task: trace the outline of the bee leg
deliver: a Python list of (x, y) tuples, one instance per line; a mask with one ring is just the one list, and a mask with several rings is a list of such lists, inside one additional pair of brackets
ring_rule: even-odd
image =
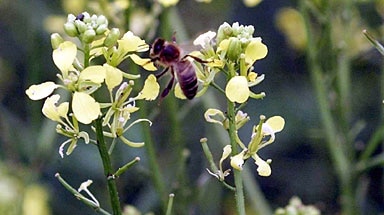
[(198, 62), (204, 64), (205, 63), (209, 63), (213, 61), (207, 61), (195, 56), (190, 55), (186, 55), (181, 59), (183, 60), (187, 57), (191, 57), (192, 58)]
[(172, 77), (168, 84), (167, 83), (167, 87), (162, 91), (158, 104), (159, 105), (161, 104), (163, 99), (168, 95), (173, 86), (174, 82), (175, 79), (173, 75), (172, 76)]
[(167, 85), (167, 86), (163, 91), (161, 95), (161, 99), (167, 96), (172, 88), (174, 84), (174, 80), (175, 80), (174, 76), (172, 74), (172, 77), (168, 84)]
[(169, 69), (169, 67), (166, 68), (161, 72), (160, 73), (155, 75), (157, 79), (158, 79), (166, 73)]

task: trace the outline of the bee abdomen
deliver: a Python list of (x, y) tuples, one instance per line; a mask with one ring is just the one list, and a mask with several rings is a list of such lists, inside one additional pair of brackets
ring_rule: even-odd
[(193, 99), (197, 93), (198, 85), (197, 78), (194, 67), (193, 66), (189, 61), (181, 61), (179, 66), (178, 75), (177, 73), (178, 79), (178, 81), (183, 92), (185, 96), (189, 99)]

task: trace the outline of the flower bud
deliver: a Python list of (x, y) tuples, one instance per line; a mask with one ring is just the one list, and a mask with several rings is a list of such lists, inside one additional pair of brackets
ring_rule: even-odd
[(108, 28), (106, 24), (101, 24), (103, 25), (99, 25), (96, 30), (96, 34), (98, 35), (102, 35), (106, 30), (107, 32), (107, 28)]
[(67, 35), (71, 37), (75, 37), (78, 36), (78, 32), (76, 27), (74, 23), (70, 22), (68, 22), (64, 24), (64, 29)]
[(93, 29), (89, 29), (85, 31), (82, 39), (85, 43), (89, 43), (93, 42), (94, 39), (96, 35), (96, 33)]
[(219, 27), (217, 35), (217, 44), (218, 44), (223, 40), (229, 38), (232, 34), (232, 29), (230, 25), (226, 22), (224, 23)]
[(99, 25), (104, 25), (102, 24), (108, 25), (108, 21), (105, 16), (101, 15), (98, 17), (97, 18), (96, 23)]
[(237, 38), (232, 37), (230, 40), (227, 52), (227, 58), (232, 61), (237, 61), (240, 56), (240, 55), (242, 51), (241, 45), (242, 45), (241, 41)]
[(117, 41), (120, 36), (120, 32), (118, 28), (112, 28), (108, 34), (105, 40), (104, 41), (104, 45), (109, 48), (115, 45)]
[(75, 25), (77, 28), (80, 34), (85, 32), (87, 30), (87, 26), (84, 22), (79, 20), (75, 20)]
[(63, 38), (59, 35), (61, 34), (56, 33), (52, 33), (54, 34), (51, 34), (51, 45), (54, 50), (58, 48), (60, 44), (64, 42)]

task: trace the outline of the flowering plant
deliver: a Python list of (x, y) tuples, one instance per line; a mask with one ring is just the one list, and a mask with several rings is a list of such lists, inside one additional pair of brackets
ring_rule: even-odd
[[(128, 167), (121, 168), (115, 172), (112, 168), (109, 156), (112, 152), (118, 139), (131, 147), (142, 147), (145, 142), (135, 142), (128, 139), (124, 134), (134, 125), (141, 122), (152, 122), (147, 119), (138, 119), (131, 122), (131, 115), (140, 109), (136, 106), (136, 100), (155, 100), (159, 92), (159, 87), (153, 74), (148, 76), (141, 91), (137, 93), (133, 93), (134, 80), (141, 76), (124, 72), (117, 67), (128, 57), (135, 63), (148, 70), (157, 70), (149, 59), (142, 58), (137, 54), (149, 50), (149, 45), (143, 40), (128, 30), (120, 39), (120, 31), (116, 28), (109, 29), (107, 19), (102, 15), (91, 15), (85, 12), (77, 16), (70, 14), (63, 28), (68, 36), (78, 39), (79, 45), (71, 41), (66, 41), (57, 33), (51, 34), (51, 42), (53, 50), (52, 58), (60, 73), (57, 74), (58, 82), (49, 81), (36, 85), (31, 86), (25, 91), (29, 98), (33, 100), (45, 99), (42, 111), (47, 118), (58, 123), (56, 127), (56, 132), (68, 138), (59, 148), (60, 157), (71, 154), (81, 139), (87, 144), (94, 143), (98, 148), (103, 161), (104, 169), (108, 182), (114, 214), (121, 214), (116, 188), (114, 179)], [(92, 182), (83, 183), (78, 192), (73, 190), (58, 173), (57, 176), (61, 183), (82, 200), (98, 210), (102, 210), (98, 202), (87, 188)], [(61, 95), (52, 93), (57, 89), (63, 89), (70, 97), (69, 101), (60, 102)], [(105, 102), (95, 94), (100, 92), (105, 92), (109, 98), (109, 102)], [(105, 63), (101, 65), (94, 64), (93, 58), (104, 57)], [(88, 126), (92, 123), (95, 125), (90, 128), (96, 133), (91, 133), (83, 130), (81, 125)], [(112, 143), (107, 151), (105, 137), (112, 138)], [(91, 198), (91, 200), (78, 193), (85, 190)], [(69, 145), (64, 154), (64, 146)]]

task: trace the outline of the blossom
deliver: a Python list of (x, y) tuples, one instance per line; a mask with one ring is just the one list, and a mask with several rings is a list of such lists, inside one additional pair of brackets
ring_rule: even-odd
[(243, 0), (244, 4), (248, 7), (253, 7), (259, 4), (262, 0)]
[(213, 38), (215, 38), (216, 34), (216, 32), (210, 31), (207, 32), (198, 36), (193, 42), (193, 43), (195, 46), (199, 45), (204, 49), (206, 48), (213, 43)]
[(165, 7), (169, 7), (175, 5), (180, 1), (178, 0), (159, 0), (157, 1)]

